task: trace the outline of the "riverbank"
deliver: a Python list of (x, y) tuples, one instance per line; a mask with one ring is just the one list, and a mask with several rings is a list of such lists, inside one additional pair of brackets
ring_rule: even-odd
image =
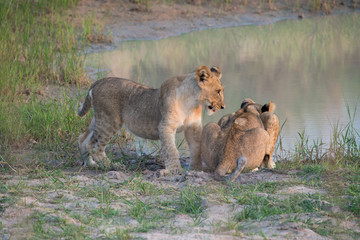
[[(222, 1), (203, 1), (199, 0), (159, 2), (157, 1), (133, 1), (92, 0), (88, 1), (80, 1), (76, 8), (72, 9), (69, 14), (77, 26), (81, 27), (82, 23), (81, 19), (85, 16), (92, 16), (94, 19), (94, 23), (104, 30), (101, 34), (106, 34), (106, 31), (110, 35), (111, 41), (103, 41), (116, 44), (121, 41), (130, 40), (154, 40), (174, 36), (193, 31), (197, 31), (212, 28), (219, 28), (249, 25), (257, 25), (268, 24), (287, 19), (301, 19), (321, 15), (336, 14), (359, 10), (359, 4), (355, 1), (311, 1), (300, 0), (295, 3), (291, 1), (255, 1), (237, 0), (221, 2)], [(96, 37), (94, 37), (95, 42), (102, 42), (96, 41)]]

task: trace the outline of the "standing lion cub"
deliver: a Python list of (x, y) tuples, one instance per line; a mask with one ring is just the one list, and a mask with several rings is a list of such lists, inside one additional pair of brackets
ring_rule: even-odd
[(223, 89), (220, 69), (216, 67), (210, 68), (201, 65), (196, 71), (186, 75), (174, 77), (164, 82), (157, 90), (126, 79), (116, 78), (105, 78), (96, 82), (91, 86), (84, 102), (80, 108), (78, 113), (80, 117), (84, 116), (92, 106), (94, 110), (94, 115), (90, 124), (87, 129), (79, 138), (80, 153), (84, 160), (84, 165), (95, 166), (108, 166), (110, 162), (105, 153), (105, 147), (116, 132), (123, 126), (137, 136), (148, 139), (161, 139), (161, 158), (166, 165), (163, 174), (174, 173), (181, 173), (182, 171), (179, 159), (179, 155), (175, 142), (175, 133), (185, 130), (185, 137), (190, 149), (192, 162), (198, 162), (200, 158), (200, 145), (202, 129), (202, 107), (207, 110), (209, 116), (221, 108), (225, 108)]

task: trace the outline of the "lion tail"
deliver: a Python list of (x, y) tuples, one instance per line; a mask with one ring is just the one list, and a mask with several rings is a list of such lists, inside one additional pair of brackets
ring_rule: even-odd
[(238, 163), (237, 167), (232, 174), (227, 177), (227, 180), (230, 180), (231, 182), (235, 181), (243, 170), (247, 162), (247, 158), (244, 156), (240, 156), (242, 157), (238, 158), (237, 163)]
[(90, 89), (86, 97), (85, 102), (81, 104), (79, 109), (78, 114), (81, 117), (83, 117), (90, 109), (92, 105), (92, 89)]

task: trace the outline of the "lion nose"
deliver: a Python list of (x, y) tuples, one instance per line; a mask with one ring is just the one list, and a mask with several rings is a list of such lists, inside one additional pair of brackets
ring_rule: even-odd
[(226, 107), (225, 104), (223, 105), (221, 105), (221, 109), (224, 109)]

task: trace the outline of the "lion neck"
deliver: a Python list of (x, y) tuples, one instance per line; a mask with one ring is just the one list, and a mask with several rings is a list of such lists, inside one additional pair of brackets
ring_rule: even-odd
[(192, 74), (187, 75), (178, 88), (177, 87), (176, 94), (176, 99), (180, 104), (181, 102), (182, 108), (187, 110), (192, 111), (200, 106), (201, 106), (201, 102), (199, 100), (199, 95), (201, 90), (195, 78), (195, 73), (190, 73)]

